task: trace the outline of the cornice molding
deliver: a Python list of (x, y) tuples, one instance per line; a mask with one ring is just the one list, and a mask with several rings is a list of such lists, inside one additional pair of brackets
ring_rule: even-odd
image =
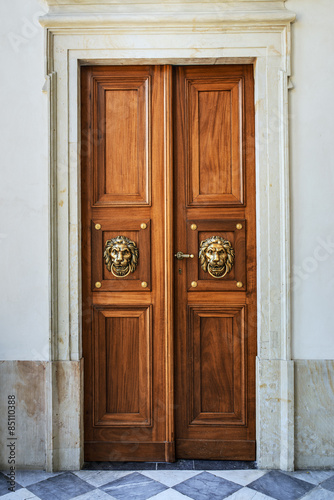
[(235, 25), (258, 24), (262, 25), (287, 24), (294, 21), (296, 15), (284, 7), (285, 0), (280, 1), (266, 0), (237, 0), (213, 1), (207, 2), (195, 0), (190, 1), (184, 0), (175, 0), (171, 2), (159, 2), (152, 0), (141, 1), (129, 0), (122, 1), (110, 0), (85, 0), (80, 2), (73, 0), (45, 0), (49, 7), (49, 12), (39, 20), (45, 28), (104, 28), (109, 27), (114, 29), (128, 27), (138, 28), (139, 27), (176, 29), (189, 28), (193, 30), (204, 28), (218, 28), (224, 25)]

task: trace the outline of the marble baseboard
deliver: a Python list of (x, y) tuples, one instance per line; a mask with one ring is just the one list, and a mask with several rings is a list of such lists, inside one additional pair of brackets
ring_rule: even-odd
[(1, 389), (0, 406), (0, 438), (2, 445), (0, 449), (0, 464), (1, 470), (9, 470), (8, 458), (9, 448), (5, 445), (9, 443), (8, 420), (8, 395), (15, 395), (15, 437), (15, 459), (16, 468), (22, 468), (41, 469), (45, 467), (45, 457), (46, 453), (45, 446), (46, 418), (45, 384), (46, 378), (46, 362), (38, 361), (0, 361), (0, 385)]
[(315, 469), (334, 468), (334, 360), (295, 360), (295, 467), (299, 469), (313, 468)]
[[(6, 442), (8, 435), (7, 422), (8, 394), (16, 394), (16, 467), (21, 469), (78, 470), (83, 464), (82, 448), (83, 429), (82, 416), (83, 360), (79, 361), (59, 361), (51, 363), (38, 361), (0, 361), (0, 384), (1, 388), (0, 409), (0, 432), (2, 443)], [(294, 428), (295, 468), (300, 469), (334, 468), (334, 360), (299, 360), (287, 362), (279, 360), (258, 360), (257, 441), (261, 442), (262, 450), (266, 451), (258, 463), (259, 468), (284, 468), (281, 453), (283, 448), (282, 443), (284, 439), (288, 448), (291, 440), (291, 425), (286, 425), (293, 406), (288, 395), (285, 414), (279, 411), (281, 399), (290, 392), (283, 373), (294, 365), (295, 393), (295, 424)], [(3, 445), (0, 449), (0, 468), (5, 471), (8, 467), (8, 449)], [(265, 383), (266, 378), (278, 381), (269, 385)]]

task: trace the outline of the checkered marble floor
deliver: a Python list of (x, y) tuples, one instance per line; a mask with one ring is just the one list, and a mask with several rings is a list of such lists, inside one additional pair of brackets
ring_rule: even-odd
[(299, 499), (316, 500), (334, 500), (334, 471), (297, 471), (292, 473), (258, 470), (250, 468), (241, 470), (211, 470), (198, 470), (190, 460), (192, 466), (186, 465), (178, 470), (168, 469), (168, 464), (154, 464), (150, 467), (142, 465), (138, 470), (124, 470), (128, 464), (113, 470), (99, 470), (94, 466), (87, 470), (51, 473), (40, 471), (17, 471), (15, 492), (8, 492), (8, 479), (5, 472), (0, 473), (0, 500), (26, 500), (30, 499), (53, 500), (127, 500), (220, 500), (224, 499), (233, 500), (295, 500)]

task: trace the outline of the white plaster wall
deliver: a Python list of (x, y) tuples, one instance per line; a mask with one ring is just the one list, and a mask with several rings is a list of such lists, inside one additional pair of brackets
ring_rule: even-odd
[(333, 151), (334, 133), (334, 61), (333, 53), (334, 43), (334, 0), (288, 0), (285, 6), (297, 14), (296, 22), (293, 26), (292, 49), (292, 78), (295, 88), (290, 91), (291, 204), (292, 216), (291, 234), (292, 238), (292, 325), (293, 359), (334, 359), (334, 344), (333, 340), (334, 326), (334, 155)]
[(47, 140), (47, 101), (42, 92), (44, 81), (44, 71), (43, 30), (38, 24), (37, 17), (43, 12), (43, 8), (37, 0), (1, 0), (0, 5), (0, 121), (1, 125), (0, 142), (0, 327), (0, 360), (45, 360), (48, 356), (48, 321), (48, 185)]
[[(41, 91), (44, 81), (43, 31), (36, 21), (43, 8), (37, 0), (3, 0), (0, 4), (0, 61), (1, 65), (0, 92), (1, 117), (0, 208), (0, 359), (35, 360), (48, 360), (49, 307), (48, 302), (48, 233), (47, 108), (46, 98)], [(293, 49), (292, 72), (295, 88), (290, 91), (291, 199), (292, 221), (292, 324), (293, 358), (298, 359), (334, 359), (334, 343), (332, 337), (334, 318), (334, 155), (332, 151), (334, 132), (334, 59), (332, 55), (334, 44), (334, 2), (330, 0), (287, 0), (286, 7), (297, 13), (297, 21), (293, 28)]]

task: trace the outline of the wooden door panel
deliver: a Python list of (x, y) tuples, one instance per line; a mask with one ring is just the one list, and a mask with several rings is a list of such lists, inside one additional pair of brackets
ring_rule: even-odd
[(245, 425), (246, 406), (245, 395), (246, 378), (245, 361), (246, 344), (245, 337), (245, 306), (198, 306), (188, 306), (188, 342), (187, 351), (190, 359), (188, 365), (188, 374), (189, 384), (192, 389), (189, 395), (189, 426), (200, 425), (214, 426), (223, 424), (236, 425)]
[[(140, 219), (129, 218), (117, 219), (119, 218), (106, 219), (100, 218), (93, 220), (91, 224), (92, 246), (92, 281), (91, 286), (92, 291), (102, 292), (113, 291), (133, 291), (142, 292), (151, 290), (151, 220), (144, 217)], [(124, 236), (135, 243), (138, 253), (136, 269), (126, 276), (120, 277), (114, 275), (112, 271), (108, 269), (104, 255), (106, 243), (117, 236)], [(96, 282), (101, 283), (101, 287), (98, 290), (95, 286)]]
[(185, 82), (186, 87), (185, 106), (185, 125), (187, 132), (189, 147), (187, 158), (188, 180), (188, 206), (203, 205), (207, 206), (228, 205), (243, 205), (242, 137), (242, 82), (242, 78), (205, 74), (196, 76), (188, 72)]
[(94, 307), (93, 330), (94, 373), (95, 388), (94, 395), (94, 426), (151, 426), (151, 390), (152, 368), (151, 338), (152, 330), (152, 306), (136, 307), (132, 306), (124, 307), (119, 308), (113, 307)]
[[(254, 118), (253, 74), (251, 65), (217, 66), (99, 66), (82, 68), (81, 91), (82, 238), (83, 352), (85, 363), (85, 460), (103, 460), (172, 461), (176, 457), (187, 458), (253, 460), (255, 455), (256, 264)], [(179, 251), (195, 255), (192, 259), (175, 260), (174, 255)], [(202, 258), (207, 249), (203, 242), (209, 240), (216, 246), (208, 251), (206, 266)]]
[(111, 75), (95, 75), (93, 81), (93, 106), (94, 110), (93, 129), (96, 133), (98, 140), (94, 141), (93, 155), (94, 159), (93, 169), (94, 173), (94, 205), (101, 205), (112, 204), (113, 206), (150, 205), (151, 194), (150, 179), (151, 162), (150, 151), (151, 136), (150, 129), (151, 116), (150, 97), (151, 93), (150, 84), (150, 75), (144, 75), (140, 78), (134, 72), (129, 71), (121, 76), (116, 69)]
[[(245, 291), (247, 286), (246, 277), (246, 223), (245, 219), (233, 219), (205, 220), (193, 219), (187, 222), (187, 247), (190, 253), (194, 254), (195, 258), (190, 260), (187, 267), (187, 276), (188, 292), (197, 293), (204, 291), (235, 291), (240, 292)], [(231, 257), (232, 266), (225, 276), (220, 278), (216, 278), (209, 273), (208, 268), (203, 269), (199, 253), (201, 246), (201, 242), (209, 241), (212, 236), (217, 236), (222, 238), (230, 244), (226, 248), (227, 252), (234, 251)], [(193, 281), (197, 283), (196, 287), (190, 286)], [(208, 250), (210, 250), (210, 246), (208, 242)], [(203, 262), (204, 267), (207, 264)]]
[(165, 239), (167, 178), (170, 171), (170, 161), (167, 156), (170, 115), (166, 112), (170, 98), (168, 77), (172, 68), (161, 66), (99, 66), (81, 68), (82, 130), (81, 164), (82, 168), (82, 225), (83, 353), (85, 364), (85, 460), (160, 460), (172, 460), (174, 456), (171, 415), (171, 326), (166, 322), (167, 299), (166, 261), (171, 259), (170, 242)]
[(180, 251), (195, 256), (177, 262), (174, 273), (175, 289), (175, 347), (176, 457), (181, 458), (234, 459), (255, 460), (255, 377), (256, 321), (255, 182), (253, 76), (251, 66), (193, 67), (174, 68), (174, 197), (178, 200), (175, 209), (175, 252)]

